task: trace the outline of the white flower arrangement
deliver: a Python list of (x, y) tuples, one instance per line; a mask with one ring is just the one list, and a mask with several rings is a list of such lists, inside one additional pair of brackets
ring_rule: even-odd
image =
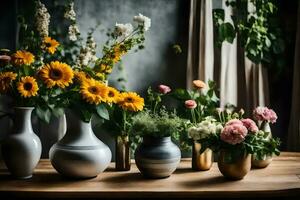
[(133, 27), (131, 23), (122, 24), (116, 23), (115, 28), (115, 30), (116, 34), (122, 38), (125, 38), (129, 36), (133, 31)]
[(210, 117), (206, 117), (205, 120), (188, 129), (188, 136), (194, 140), (195, 141), (205, 138), (211, 134), (215, 134), (219, 132), (223, 129), (223, 126), (214, 119)]
[(148, 31), (151, 26), (151, 19), (145, 16), (140, 13), (139, 14), (138, 16), (134, 16), (133, 20), (139, 24), (143, 25), (144, 29), (144, 31)]
[(41, 37), (47, 37), (49, 35), (49, 31), (50, 15), (48, 12), (48, 11), (44, 4), (39, 1), (37, 1), (37, 7), (35, 15), (36, 23), (36, 28), (39, 33)]

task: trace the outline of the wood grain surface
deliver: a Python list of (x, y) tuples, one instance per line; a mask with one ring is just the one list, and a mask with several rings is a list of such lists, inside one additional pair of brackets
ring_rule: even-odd
[(118, 172), (114, 171), (114, 163), (111, 163), (110, 167), (96, 178), (84, 180), (73, 180), (67, 179), (58, 174), (52, 167), (49, 160), (41, 160), (36, 170), (32, 179), (26, 180), (13, 180), (2, 163), (0, 167), (0, 196), (23, 197), (27, 198), (32, 197), (63, 198), (133, 198), (131, 197), (139, 198), (146, 197), (155, 198), (159, 197), (178, 198), (207, 198), (214, 197), (218, 198), (231, 197), (295, 197), (300, 197), (300, 153), (292, 153), (284, 152), (278, 157), (265, 169), (253, 169), (242, 181), (231, 181), (224, 178), (219, 171), (216, 163), (214, 163), (210, 171), (196, 172), (191, 169), (191, 159), (183, 159), (178, 168), (169, 178), (163, 179), (144, 179), (134, 164), (130, 172)]

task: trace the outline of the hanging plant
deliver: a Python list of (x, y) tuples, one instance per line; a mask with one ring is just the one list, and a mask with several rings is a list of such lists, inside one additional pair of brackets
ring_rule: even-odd
[(281, 60), (277, 60), (277, 65), (282, 65), (282, 58), (277, 56), (285, 50), (285, 45), (279, 25), (276, 19), (276, 15), (278, 9), (275, 4), (275, 0), (228, 0), (225, 4), (233, 10), (231, 17), (232, 21), (230, 22), (226, 21), (224, 9), (214, 9), (213, 12), (214, 24), (217, 31), (217, 43), (220, 47), (225, 40), (231, 44), (238, 35), (238, 41), (243, 48), (244, 48), (245, 54), (251, 61), (257, 64), (260, 63), (270, 63), (274, 57)]

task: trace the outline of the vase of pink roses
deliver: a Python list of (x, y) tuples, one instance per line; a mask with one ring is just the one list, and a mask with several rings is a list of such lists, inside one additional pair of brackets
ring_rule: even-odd
[(253, 112), (253, 117), (257, 122), (259, 125), (260, 132), (259, 136), (261, 137), (261, 145), (259, 145), (265, 147), (261, 149), (252, 156), (252, 167), (257, 168), (263, 168), (267, 167), (272, 161), (273, 159), (273, 154), (279, 154), (279, 150), (276, 147), (280, 145), (280, 141), (277, 139), (273, 139), (271, 130), (270, 125), (270, 123), (274, 124), (275, 123), (277, 119), (277, 115), (273, 110), (268, 108), (269, 107), (257, 107)]
[[(277, 148), (278, 144), (278, 140), (273, 139), (269, 140), (266, 140), (267, 133), (259, 129), (255, 121), (249, 118), (243, 118), (244, 113), (242, 109), (239, 113), (228, 111), (229, 110), (224, 111), (218, 110), (218, 121), (223, 125), (223, 129), (219, 132), (210, 135), (200, 140), (202, 146), (201, 151), (203, 151), (207, 148), (211, 149), (218, 154), (218, 167), (221, 173), (227, 178), (235, 180), (239, 180), (244, 178), (251, 168), (251, 154), (256, 155), (261, 155), (266, 149), (266, 152), (279, 152)], [(273, 150), (270, 146), (274, 146)], [(272, 143), (269, 147), (268, 145)]]

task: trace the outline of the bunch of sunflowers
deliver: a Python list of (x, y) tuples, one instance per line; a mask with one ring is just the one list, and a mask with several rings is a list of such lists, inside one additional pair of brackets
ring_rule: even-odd
[[(77, 111), (83, 121), (88, 122), (94, 113), (103, 119), (109, 119), (109, 108), (118, 107), (126, 112), (136, 112), (142, 110), (144, 106), (144, 99), (134, 92), (121, 92), (114, 88), (107, 85), (107, 76), (112, 72), (113, 66), (121, 60), (122, 56), (134, 47), (143, 48), (144, 34), (149, 28), (151, 24), (150, 19), (142, 15), (134, 17), (136, 24), (135, 28), (130, 24), (116, 24), (115, 29), (109, 35), (110, 37), (104, 46), (101, 59), (96, 57), (96, 45), (92, 37), (92, 33), (89, 33), (86, 43), (81, 45), (80, 53), (74, 55), (75, 60), (68, 62), (62, 55), (64, 45), (49, 36), (48, 29), (50, 17), (45, 6), (40, 2), (38, 2), (37, 11), (37, 25), (34, 38), (32, 42), (22, 46), (21, 50), (12, 53), (8, 50), (1, 50), (0, 57), (0, 94), (12, 97), (15, 106), (30, 107), (36, 107), (35, 112), (39, 118), (48, 123), (52, 116), (58, 117), (63, 114), (66, 107)], [(79, 37), (80, 33), (76, 31), (76, 36)]]

